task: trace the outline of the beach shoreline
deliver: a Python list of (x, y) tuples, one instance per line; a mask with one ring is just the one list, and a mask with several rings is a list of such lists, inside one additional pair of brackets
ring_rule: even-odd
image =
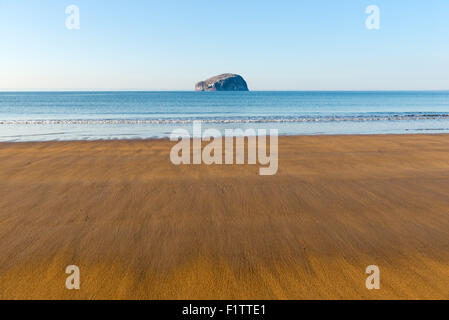
[[(170, 149), (175, 143), (166, 138), (145, 139), (53, 141), (41, 142), (0, 142), (0, 295), (1, 299), (449, 299), (449, 134), (345, 134), (340, 135), (279, 135), (279, 170), (274, 176), (258, 176), (259, 165), (175, 165), (170, 162)], [(69, 265), (79, 265), (81, 276), (81, 290), (67, 290), (65, 268)], [(381, 290), (367, 290), (365, 268), (370, 265), (380, 266)]]
[[(31, 144), (71, 143), (86, 142), (90, 143), (113, 142), (140, 142), (163, 141), (170, 143), (170, 142), (177, 143), (172, 141), (171, 141), (169, 136), (140, 137), (128, 138), (129, 137), (120, 138), (112, 137), (114, 138), (74, 139), (34, 140), (16, 140), (0, 141), (0, 145), (17, 144)], [(337, 133), (339, 134), (331, 133), (327, 134), (315, 133), (306, 134), (286, 133), (278, 133), (278, 137), (292, 138), (311, 137), (354, 137), (401, 136), (449, 136), (449, 133), (442, 132), (432, 133), (406, 133), (400, 132), (398, 133)], [(258, 137), (257, 129), (252, 129), (257, 132), (253, 137)], [(252, 137), (252, 135), (245, 134), (244, 137), (247, 138), (248, 136)], [(269, 130), (266, 129), (267, 136), (269, 136)], [(238, 136), (234, 136), (235, 140)]]

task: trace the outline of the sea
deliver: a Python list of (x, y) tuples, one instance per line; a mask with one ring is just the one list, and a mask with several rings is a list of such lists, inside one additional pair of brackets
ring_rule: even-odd
[(203, 129), (214, 128), (222, 132), (226, 129), (277, 129), (280, 135), (376, 134), (449, 133), (449, 91), (382, 91), (356, 92), (342, 91), (334, 92), (313, 91), (277, 92), (261, 91), (239, 92), (149, 92), (141, 91), (87, 92), (0, 92), (0, 142), (66, 140), (89, 140), (167, 138), (176, 129), (182, 128), (191, 131), (193, 121), (200, 119)]

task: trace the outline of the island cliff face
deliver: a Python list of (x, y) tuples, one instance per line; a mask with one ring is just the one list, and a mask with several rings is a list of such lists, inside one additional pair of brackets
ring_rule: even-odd
[(195, 85), (195, 90), (198, 91), (249, 91), (246, 82), (240, 75), (227, 73), (212, 77), (206, 80), (199, 82)]

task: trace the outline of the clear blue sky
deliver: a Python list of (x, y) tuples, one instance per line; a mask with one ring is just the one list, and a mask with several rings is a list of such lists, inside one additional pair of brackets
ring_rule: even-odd
[[(151, 1), (145, 0), (0, 0), (0, 90), (100, 89), (121, 90), (193, 90), (195, 82), (217, 74), (228, 72), (242, 74), (252, 90), (382, 90), (449, 89), (449, 0), (341, 0), (275, 1), (256, 0), (196, 1), (170, 0)], [(66, 17), (65, 8), (72, 3), (80, 8), (80, 30), (68, 30), (65, 25)], [(380, 7), (380, 30), (369, 30), (365, 27), (366, 7), (373, 4)]]

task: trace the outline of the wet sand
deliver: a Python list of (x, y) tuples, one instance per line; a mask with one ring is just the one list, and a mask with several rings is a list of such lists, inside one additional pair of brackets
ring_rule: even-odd
[[(74, 142), (0, 143), (0, 298), (5, 299), (385, 299), (449, 299), (449, 135), (378, 135), (374, 136), (304, 136), (279, 138), (279, 170), (275, 176), (258, 176), (259, 165), (196, 165), (174, 166), (168, 158), (173, 143), (165, 140)], [(65, 287), (67, 265), (78, 265), (81, 273), (81, 289), (68, 291)], [(373, 264), (380, 267), (380, 290), (367, 290), (365, 268)]]

